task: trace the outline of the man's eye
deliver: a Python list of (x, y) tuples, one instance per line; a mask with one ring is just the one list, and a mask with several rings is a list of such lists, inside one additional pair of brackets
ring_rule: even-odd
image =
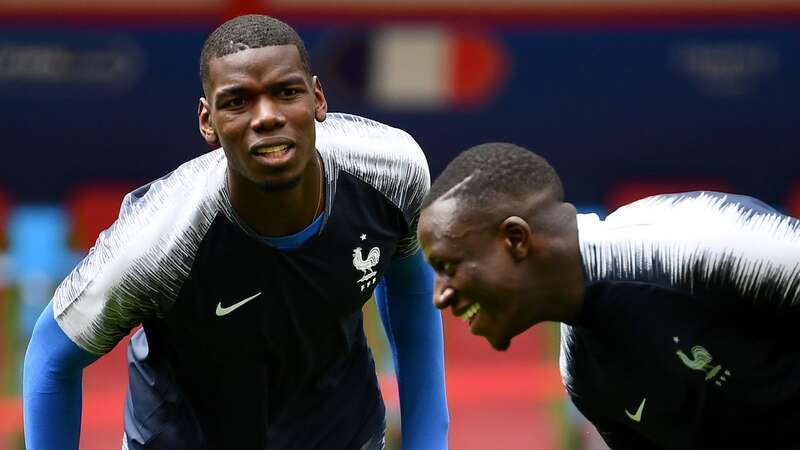
[(223, 100), (219, 103), (221, 108), (237, 108), (243, 106), (245, 102), (245, 99), (241, 97), (234, 97), (227, 99)]
[(282, 92), (284, 96), (289, 97), (291, 97), (297, 95), (299, 92), (299, 90), (294, 88), (284, 88)]
[(448, 275), (453, 275), (455, 271), (455, 266), (456, 265), (451, 262), (443, 262), (440, 267), (442, 272)]

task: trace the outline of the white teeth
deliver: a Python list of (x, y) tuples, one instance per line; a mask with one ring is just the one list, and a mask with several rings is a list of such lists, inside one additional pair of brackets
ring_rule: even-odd
[(468, 322), (477, 314), (480, 309), (480, 305), (478, 303), (474, 303), (463, 313), (459, 316), (464, 322)]
[(289, 144), (282, 144), (280, 145), (267, 147), (263, 147), (256, 149), (256, 153), (259, 154), (270, 154), (280, 152), (286, 150), (289, 146)]

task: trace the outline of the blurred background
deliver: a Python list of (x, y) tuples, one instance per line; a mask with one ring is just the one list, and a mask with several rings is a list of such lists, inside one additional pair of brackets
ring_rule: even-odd
[[(0, 450), (22, 450), (21, 363), (33, 324), (59, 282), (91, 246), (98, 233), (113, 221), (123, 194), (208, 150), (197, 131), (198, 57), (204, 39), (222, 20), (241, 13), (259, 12), (274, 15), (295, 26), (307, 43), (314, 71), (322, 78), (331, 110), (364, 115), (408, 130), (425, 149), (434, 178), (457, 152), (477, 143), (494, 140), (517, 142), (546, 156), (563, 176), (568, 198), (583, 211), (603, 215), (620, 205), (649, 194), (700, 189), (720, 190), (753, 195), (795, 216), (800, 215), (800, 178), (797, 154), (800, 149), (800, 0), (103, 0), (0, 0), (0, 208)], [(565, 399), (557, 368), (558, 329), (550, 323), (518, 337), (507, 354), (493, 353), (485, 342), (469, 335), (463, 323), (445, 315), (448, 396), (452, 423), (450, 439), (452, 449), (603, 449), (596, 436)], [(124, 342), (85, 372), (82, 450), (119, 448), (125, 383)], [(372, 304), (365, 309), (390, 416), (390, 449), (398, 449), (398, 400), (385, 340)]]

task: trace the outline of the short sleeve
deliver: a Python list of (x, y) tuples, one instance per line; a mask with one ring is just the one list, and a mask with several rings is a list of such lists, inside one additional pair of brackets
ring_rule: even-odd
[(221, 200), (219, 186), (223, 185), (225, 167), (222, 152), (218, 150), (186, 163), (167, 176), (128, 194), (122, 202), (119, 217), (112, 226), (102, 232), (87, 255), (58, 287), (53, 298), (53, 312), (55, 320), (67, 336), (84, 351), (97, 355), (106, 353), (135, 326), (148, 319), (165, 315), (176, 300), (183, 282), (188, 277), (198, 246), (220, 208)]

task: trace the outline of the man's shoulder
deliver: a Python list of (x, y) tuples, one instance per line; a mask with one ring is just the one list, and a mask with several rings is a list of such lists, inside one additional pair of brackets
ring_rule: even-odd
[(102, 354), (109, 350), (129, 329), (148, 317), (163, 315), (176, 298), (182, 284), (190, 272), (195, 253), (217, 214), (224, 205), (221, 195), (225, 171), (224, 157), (218, 150), (185, 163), (169, 174), (128, 194), (123, 201), (118, 219), (107, 229), (102, 232), (90, 252), (58, 287), (54, 295), (53, 309), (58, 322), (67, 335), (82, 348), (92, 353)]
[(579, 215), (579, 227), (588, 230), (602, 230), (603, 234), (619, 229), (625, 229), (625, 236), (634, 237), (627, 231), (645, 230), (650, 227), (666, 226), (670, 233), (660, 230), (650, 238), (659, 238), (686, 239), (706, 231), (719, 235), (720, 226), (727, 230), (776, 231), (772, 228), (785, 228), (781, 224), (788, 228), (797, 228), (800, 223), (796, 219), (786, 216), (767, 204), (755, 198), (742, 195), (708, 191), (689, 192), (655, 195), (638, 200), (623, 206), (612, 212), (605, 220), (599, 221), (591, 215)]
[(149, 240), (153, 245), (167, 234), (181, 233), (185, 229), (193, 228), (198, 220), (194, 217), (199, 214), (212, 215), (221, 208), (226, 166), (223, 151), (218, 149), (183, 163), (171, 172), (132, 191), (126, 195), (122, 202), (118, 219), (109, 229), (103, 232), (98, 240), (98, 244), (109, 244), (113, 247), (125, 247), (128, 243)]
[(627, 205), (615, 211), (602, 221), (590, 216), (579, 216), (579, 239), (588, 280), (617, 280), (658, 281), (668, 286), (686, 288), (696, 293), (701, 287), (735, 290), (737, 296), (748, 298), (767, 298), (785, 305), (800, 303), (800, 289), (797, 280), (800, 263), (797, 255), (800, 250), (800, 221), (781, 214), (762, 202), (750, 197), (711, 192), (691, 192), (650, 197)]
[(667, 193), (649, 196), (622, 206), (610, 214), (608, 218), (616, 221), (627, 220), (635, 214), (659, 218), (670, 218), (675, 213), (683, 213), (701, 220), (710, 215), (726, 215), (731, 216), (735, 213), (748, 219), (756, 215), (769, 215), (785, 217), (785, 215), (772, 206), (757, 198), (745, 195), (713, 191), (692, 191), (690, 192)]
[(369, 119), (349, 114), (333, 113), (317, 126), (317, 148), (322, 156), (330, 174), (334, 176), (340, 171), (348, 173), (371, 185), (404, 210), (420, 202), (430, 187), (430, 174), (424, 153), (412, 136), (403, 130)]
[(428, 172), (427, 162), (421, 148), (411, 135), (404, 130), (362, 117), (348, 114), (333, 113), (323, 122), (317, 124), (317, 147), (320, 152), (340, 168), (357, 175), (378, 173), (382, 176), (402, 176), (405, 171), (421, 171)]
[(158, 178), (128, 193), (122, 203), (123, 211), (126, 206), (138, 203), (149, 196), (162, 195), (181, 195), (193, 190), (198, 190), (209, 186), (214, 181), (206, 182), (201, 181), (219, 178), (220, 173), (224, 172), (224, 166), (225, 158), (222, 149), (220, 148), (189, 160), (181, 164), (173, 170)]

